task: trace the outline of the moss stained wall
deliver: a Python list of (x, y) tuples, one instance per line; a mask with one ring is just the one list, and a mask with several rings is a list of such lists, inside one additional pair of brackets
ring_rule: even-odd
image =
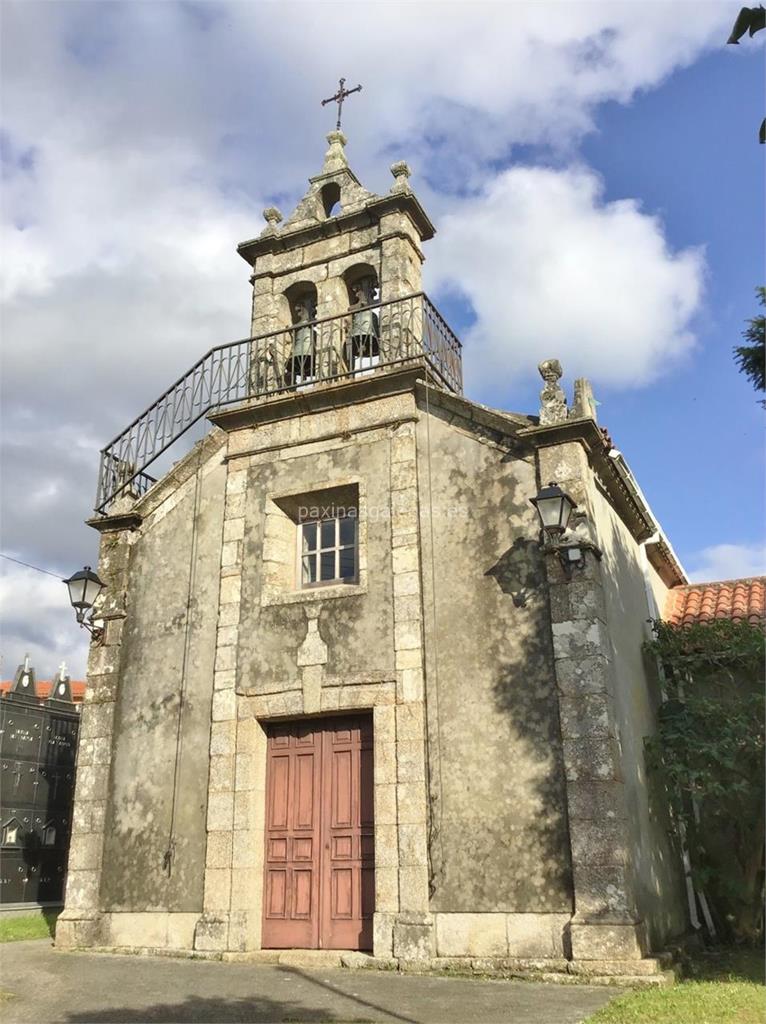
[(426, 653), (431, 814), (432, 910), (451, 912), (570, 912), (572, 901), (564, 787), (547, 592), (534, 511), (528, 500), (537, 492), (532, 454), (512, 453), (508, 446), (487, 444), (470, 421), (448, 420), (434, 409), (418, 426), (418, 459)]
[[(221, 537), (226, 470), (219, 451), (200, 469), (198, 489), (194, 475), (161, 507), (145, 521), (131, 550), (125, 631), (123, 641), (101, 891), (103, 910), (192, 912), (202, 910), (210, 721), (217, 618)], [(170, 837), (176, 767), (179, 692), (184, 691), (175, 803), (175, 850), (170, 872), (163, 861)]]
[(650, 566), (645, 578), (641, 551), (627, 528), (598, 488), (593, 486), (590, 495), (599, 543), (603, 551), (602, 568), (609, 633), (614, 651), (615, 705), (628, 816), (632, 845), (630, 860), (638, 912), (647, 923), (653, 948), (662, 948), (663, 939), (683, 933), (687, 924), (681, 877), (681, 866), (667, 836), (665, 803), (661, 793), (656, 793), (646, 772), (643, 739), (655, 731), (655, 711), (660, 699), (660, 685), (655, 666), (643, 655), (642, 646), (649, 635), (647, 620), (655, 614), (647, 598), (646, 582), (660, 607), (664, 604), (664, 586)]
[[(307, 634), (306, 603), (321, 604), (318, 633), (329, 648), (325, 673), (341, 682), (352, 682), (371, 673), (394, 680), (393, 613), (390, 522), (386, 514), (390, 504), (389, 479), (390, 442), (386, 436), (371, 440), (363, 433), (320, 453), (307, 455), (271, 452), (249, 468), (246, 496), (246, 515), (238, 661), (238, 689), (257, 695), (300, 689), (301, 684), (297, 653)], [(268, 495), (307, 494), (352, 478), (358, 479), (366, 497), (369, 514), (366, 531), (368, 592), (327, 600), (320, 587), (296, 595), (300, 600), (263, 606), (261, 600), (263, 543)]]

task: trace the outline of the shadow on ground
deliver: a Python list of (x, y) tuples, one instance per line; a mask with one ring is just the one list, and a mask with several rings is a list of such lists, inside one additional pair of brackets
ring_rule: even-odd
[(728, 947), (713, 948), (696, 954), (684, 965), (684, 973), (690, 980), (701, 981), (731, 982), (742, 981), (766, 985), (766, 968), (763, 949)]
[(273, 1000), (260, 996), (252, 998), (229, 999), (218, 997), (190, 997), (179, 1003), (169, 1003), (140, 1008), (131, 1007), (102, 1009), (68, 1015), (65, 1019), (74, 1024), (139, 1024), (143, 1022), (161, 1022), (165, 1024), (186, 1024), (190, 1022), (210, 1024), (228, 1024), (232, 1022), (246, 1022), (254, 1024), (282, 1024), (288, 1022), (341, 1022), (347, 1024), (372, 1021), (370, 1017), (340, 1017), (326, 1009), (313, 1009), (294, 1003), (281, 1000)]
[[(181, 1002), (157, 1004), (149, 1007), (115, 1007), (70, 1014), (65, 1019), (72, 1024), (137, 1024), (141, 1022), (155, 1022), (165, 1024), (186, 1024), (190, 1022), (204, 1022), (208, 1024), (227, 1024), (237, 1022), (252, 1024), (284, 1024), (318, 1022), (350, 1024), (367, 1024), (383, 1020), (398, 1024), (418, 1024), (414, 1020), (344, 990), (340, 991), (335, 987), (297, 968), (280, 966), (279, 971), (304, 979), (315, 986), (359, 1005), (359, 1014), (338, 1014), (327, 1008), (312, 1008), (302, 1004), (279, 999), (271, 999), (262, 995), (236, 999), (231, 998), (190, 996)], [(375, 1011), (374, 1017), (365, 1014), (365, 1009)]]

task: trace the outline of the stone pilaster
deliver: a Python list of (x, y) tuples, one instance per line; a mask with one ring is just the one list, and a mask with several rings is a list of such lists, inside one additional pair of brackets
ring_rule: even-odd
[(596, 552), (586, 543), (597, 544), (591, 519), (587, 517), (592, 474), (584, 448), (576, 441), (539, 449), (538, 458), (540, 481), (554, 480), (577, 501), (581, 515), (575, 526), (578, 536), (585, 544), (585, 565), (568, 578), (554, 550), (547, 553), (546, 564), (550, 596), (555, 670), (559, 701), (573, 875), (575, 912), (570, 926), (573, 959), (633, 959), (642, 957), (646, 951), (643, 927), (637, 918), (629, 873), (630, 841), (614, 711), (613, 654), (607, 625), (601, 569)]
[[(235, 463), (230, 465), (227, 479), (221, 557), (218, 618), (210, 742), (210, 760), (207, 801), (207, 838), (204, 882), (203, 913), (195, 932), (194, 948), (202, 950), (226, 950), (231, 948), (230, 925), (232, 906), (243, 894), (233, 886), (234, 859), (235, 781), (238, 744), (236, 678), (244, 528), (246, 468)], [(247, 921), (240, 916), (236, 918), (237, 937), (233, 937), (237, 949), (247, 930)]]
[(56, 945), (63, 948), (108, 944), (108, 924), (101, 912), (100, 895), (109, 779), (113, 752), (115, 712), (118, 693), (120, 655), (125, 617), (128, 562), (132, 536), (131, 525), (126, 525), (124, 518), (115, 517), (113, 525), (108, 518), (94, 523), (102, 532), (98, 573), (105, 585), (99, 616), (104, 622), (103, 643), (92, 642), (89, 651), (85, 700), (82, 711), (78, 746), (76, 783), (64, 910), (56, 923)]
[[(395, 212), (382, 217), (380, 225), (381, 236), (380, 279), (381, 298), (386, 302), (419, 292), (422, 288), (422, 256), (418, 243), (418, 236), (410, 219), (404, 212)], [(381, 310), (380, 339), (382, 360), (415, 356), (422, 352), (422, 317), (421, 300), (414, 299), (411, 309), (404, 311), (402, 307), (383, 306)]]
[[(422, 602), (418, 524), (418, 492), (415, 423), (407, 422), (394, 429), (391, 439), (391, 526), (392, 545), (395, 661), (397, 682), (396, 704), (383, 734), (379, 734), (376, 716), (376, 756), (395, 750), (396, 826), (376, 825), (376, 844), (378, 828), (391, 831), (386, 851), (395, 861), (398, 877), (398, 906), (388, 893), (376, 891), (376, 911), (387, 914), (395, 910), (392, 933), (392, 948), (386, 944), (380, 955), (393, 955), (403, 961), (427, 958), (433, 955), (434, 945), (432, 916), (429, 911), (429, 884), (427, 826), (426, 748), (424, 701)], [(384, 811), (387, 794), (380, 793), (376, 801), (376, 823), (379, 807)], [(376, 912), (376, 933), (390, 934)], [(376, 852), (376, 869), (380, 861)]]

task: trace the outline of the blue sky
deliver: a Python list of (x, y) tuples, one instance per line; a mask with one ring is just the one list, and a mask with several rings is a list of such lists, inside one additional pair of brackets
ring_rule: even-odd
[(627, 458), (684, 563), (691, 569), (700, 550), (716, 544), (762, 545), (764, 534), (764, 414), (751, 387), (732, 361), (732, 345), (739, 343), (745, 320), (758, 312), (753, 289), (764, 281), (764, 147), (757, 144), (757, 130), (765, 111), (763, 49), (745, 41), (737, 48), (723, 46), (669, 77), (661, 87), (637, 96), (630, 105), (608, 102), (596, 114), (596, 131), (583, 141), (581, 156), (603, 176), (608, 200), (636, 195), (647, 209), (660, 213), (672, 247), (704, 246), (707, 260), (705, 299), (695, 322), (697, 345), (681, 368), (647, 387), (635, 390), (599, 389), (600, 417)]
[[(746, 319), (757, 312), (753, 289), (763, 281), (763, 160), (756, 132), (764, 112), (763, 55), (766, 32), (733, 48), (724, 45), (739, 4), (594, 0), (584, 3), (278, 3), (72, 2), (3, 4), (3, 104), (0, 146), (4, 190), (3, 541), (3, 552), (64, 574), (96, 558), (96, 535), (83, 524), (93, 500), (99, 448), (212, 345), (244, 336), (248, 329), (248, 269), (235, 252), (236, 243), (261, 231), (263, 207), (275, 201), (287, 215), (320, 165), (333, 114), (319, 105), (342, 75), (365, 88), (343, 110), (349, 161), (366, 187), (381, 193), (390, 187), (389, 163), (405, 157), (413, 168), (411, 183), (438, 228), (426, 251), (426, 286), (463, 340), (470, 397), (510, 410), (536, 412), (541, 358), (560, 357), (569, 389), (575, 376), (591, 376), (604, 423), (622, 450), (686, 567), (699, 579), (764, 572), (762, 411), (731, 357)], [(3, 672), (8, 674), (28, 649), (44, 675), (64, 656), (81, 672), (85, 651), (57, 582), (6, 563), (2, 568)]]
[(732, 345), (739, 343), (745, 320), (759, 312), (753, 289), (764, 282), (764, 147), (757, 144), (757, 129), (765, 112), (763, 48), (747, 47), (747, 40), (739, 48), (723, 47), (673, 75), (661, 88), (639, 97), (628, 107), (610, 104), (597, 115), (599, 132), (585, 141), (582, 154), (605, 178), (608, 196), (639, 195), (648, 208), (660, 211), (673, 246), (704, 245), (708, 262), (704, 305), (696, 320), (697, 346), (683, 368), (645, 389), (620, 395), (617, 401), (604, 394), (603, 418), (617, 438), (683, 560), (692, 567), (697, 551), (719, 543), (759, 544), (764, 538), (763, 414), (752, 388), (732, 361)]

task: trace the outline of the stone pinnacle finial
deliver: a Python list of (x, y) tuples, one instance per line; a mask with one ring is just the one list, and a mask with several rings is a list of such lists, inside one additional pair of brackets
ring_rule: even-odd
[(267, 222), (267, 226), (262, 233), (262, 235), (271, 234), (278, 232), (278, 224), (283, 220), (283, 216), (280, 210), (273, 206), (263, 209), (263, 217)]
[(348, 167), (348, 162), (343, 148), (347, 142), (347, 138), (341, 130), (335, 129), (326, 136), (329, 146), (324, 159), (324, 163), (321, 174), (328, 174), (333, 173)]
[(557, 359), (549, 359), (539, 363), (538, 370), (545, 384), (540, 394), (541, 402), (539, 420), (541, 426), (564, 422), (568, 416), (567, 404), (564, 392), (558, 382), (564, 373), (560, 363)]
[(574, 383), (574, 393), (573, 406), (569, 414), (570, 418), (590, 418), (597, 422), (597, 402), (594, 397), (591, 382), (586, 378), (577, 378)]
[(411, 174), (411, 169), (405, 161), (401, 160), (392, 164), (390, 168), (391, 172), (395, 179), (394, 185), (390, 189), (391, 193), (409, 192), (410, 188), (408, 179)]

